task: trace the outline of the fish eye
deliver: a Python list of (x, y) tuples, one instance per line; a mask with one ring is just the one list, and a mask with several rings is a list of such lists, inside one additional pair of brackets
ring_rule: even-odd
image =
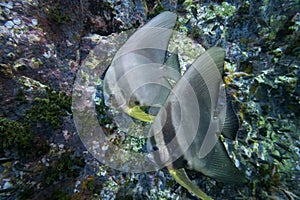
[(153, 146), (152, 150), (153, 148), (153, 151), (158, 151), (160, 149), (156, 146)]
[(185, 158), (183, 161), (183, 165), (186, 166), (188, 165), (188, 162)]
[(136, 100), (135, 102), (134, 100), (134, 104), (138, 106), (140, 105), (140, 102)]

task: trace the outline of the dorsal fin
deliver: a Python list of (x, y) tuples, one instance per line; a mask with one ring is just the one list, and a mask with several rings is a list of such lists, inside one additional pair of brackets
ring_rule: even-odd
[[(222, 79), (221, 74), (223, 71), (223, 67), (224, 63), (225, 53), (224, 49), (217, 47), (212, 47), (203, 53), (192, 65), (193, 70), (187, 70), (185, 74), (184, 73), (185, 78), (189, 79), (192, 84), (194, 79), (200, 79), (195, 76), (202, 76), (204, 82), (199, 84), (194, 83), (193, 87), (196, 93), (200, 93), (202, 95), (210, 97), (212, 105), (215, 108), (217, 104), (219, 93), (220, 82)], [(208, 94), (203, 94), (204, 91)]]
[(165, 53), (164, 53), (167, 49), (168, 43), (173, 31), (174, 26), (177, 18), (177, 14), (170, 12), (163, 12), (158, 15), (150, 21), (144, 26), (136, 31), (119, 50), (115, 57), (119, 57), (126, 54), (134, 52), (138, 53), (143, 55), (149, 59), (154, 63), (159, 63), (163, 64), (165, 57)]

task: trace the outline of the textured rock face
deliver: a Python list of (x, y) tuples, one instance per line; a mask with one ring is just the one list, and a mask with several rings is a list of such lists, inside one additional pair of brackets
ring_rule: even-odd
[[(187, 34), (205, 48), (217, 45), (226, 49), (225, 80), (229, 91), (235, 98), (235, 103), (241, 122), (240, 131), (236, 142), (225, 141), (227, 149), (239, 168), (246, 172), (249, 184), (242, 186), (225, 186), (194, 172), (189, 173), (196, 183), (212, 197), (228, 199), (237, 197), (244, 198), (251, 196), (255, 198), (297, 198), (300, 178), (299, 149), (299, 101), (300, 97), (299, 76), (300, 9), (298, 1), (246, 1), (242, 2), (194, 1), (116, 1), (97, 1), (89, 0), (47, 1), (40, 0), (26, 1), (13, 0), (0, 2), (0, 143), (1, 199), (28, 199), (46, 197), (60, 199), (81, 198), (124, 199), (128, 198), (147, 199), (172, 198), (181, 197), (187, 199), (194, 199), (189, 193), (178, 186), (164, 170), (150, 174), (131, 174), (121, 173), (95, 162), (83, 146), (73, 124), (70, 99), (77, 70), (85, 62), (90, 62), (91, 67), (97, 67), (103, 72), (118, 49), (115, 44), (121, 44), (129, 37), (121, 31), (139, 27), (164, 9), (175, 11), (179, 14), (178, 30)], [(107, 115), (108, 111), (100, 107), (100, 123), (111, 123)], [(141, 148), (140, 140), (127, 140), (134, 150)], [(192, 55), (186, 55), (180, 59), (182, 66)], [(108, 126), (108, 131), (116, 131), (118, 127), (114, 125)], [(181, 40), (177, 45), (184, 45)]]

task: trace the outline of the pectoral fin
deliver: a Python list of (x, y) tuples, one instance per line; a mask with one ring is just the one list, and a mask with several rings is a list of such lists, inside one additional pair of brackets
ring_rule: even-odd
[(127, 113), (132, 117), (133, 117), (144, 122), (153, 122), (155, 118), (155, 116), (145, 113), (139, 106), (135, 106), (131, 108), (129, 108)]
[(168, 167), (168, 169), (173, 178), (182, 186), (188, 190), (190, 192), (194, 194), (199, 198), (205, 200), (212, 200), (212, 198), (210, 197), (201, 190), (196, 184), (191, 181), (186, 173), (184, 168), (179, 169), (175, 169), (171, 167)]

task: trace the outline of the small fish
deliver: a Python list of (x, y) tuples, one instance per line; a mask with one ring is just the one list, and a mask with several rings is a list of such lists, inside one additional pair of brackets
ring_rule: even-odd
[[(166, 51), (177, 16), (170, 12), (164, 12), (154, 18), (147, 24), (136, 32), (117, 53), (104, 78), (104, 91), (106, 104), (126, 113), (142, 121), (152, 122), (147, 146), (159, 168), (166, 166), (171, 174), (177, 182), (201, 199), (211, 199), (187, 177), (185, 169), (189, 169), (201, 172), (205, 175), (225, 183), (244, 183), (244, 175), (235, 166), (229, 157), (224, 146), (219, 137), (220, 133), (230, 139), (235, 139), (238, 127), (238, 121), (229, 101), (226, 101), (226, 93), (222, 78), (225, 51), (221, 48), (213, 47), (202, 54), (181, 77), (177, 52), (173, 52), (165, 62)], [(144, 106), (156, 107), (160, 108), (156, 115), (150, 115), (142, 110)], [(170, 79), (175, 83), (171, 84)]]

